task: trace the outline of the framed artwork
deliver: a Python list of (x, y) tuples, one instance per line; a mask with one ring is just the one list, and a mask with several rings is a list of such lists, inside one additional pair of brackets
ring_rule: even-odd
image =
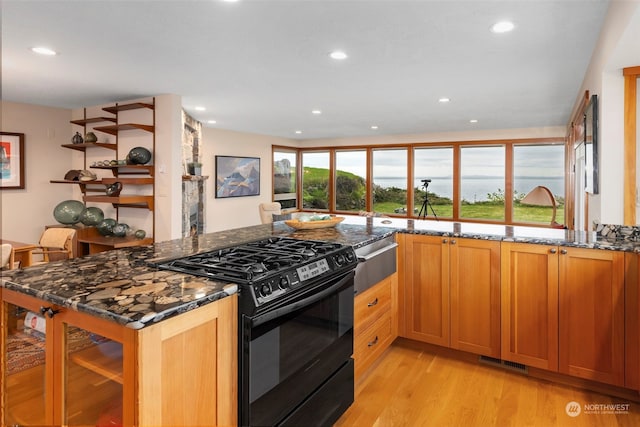
[(215, 198), (222, 198), (250, 196), (255, 196), (260, 194), (260, 158), (252, 157), (222, 156), (215, 156), (216, 189)]
[(24, 177), (25, 163), (24, 140), (25, 138), (23, 133), (0, 132), (0, 164), (1, 168), (0, 179), (0, 189), (23, 189), (25, 186)]

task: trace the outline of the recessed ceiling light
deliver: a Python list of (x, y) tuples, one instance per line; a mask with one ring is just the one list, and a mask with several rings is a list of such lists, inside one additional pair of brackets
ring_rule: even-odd
[(509, 32), (513, 30), (515, 26), (512, 22), (508, 21), (500, 21), (491, 26), (491, 31), (495, 33), (504, 33)]
[(317, 115), (321, 115), (322, 113), (322, 111), (317, 109), (313, 110), (312, 109), (312, 114)]
[(472, 119), (468, 121), (471, 123), (476, 123), (479, 121), (476, 119)]
[(35, 53), (43, 55), (52, 56), (57, 55), (57, 52), (49, 48), (40, 46), (41, 47), (32, 47), (31, 50)]
[(438, 99), (438, 102), (442, 103), (446, 103), (450, 102), (450, 98), (444, 97), (442, 97)]
[(221, 0), (224, 2), (228, 2), (231, 3), (239, 1), (237, 0)]
[(332, 59), (341, 60), (345, 59), (348, 57), (346, 53), (342, 51), (334, 51), (329, 54), (329, 55)]
[(215, 124), (218, 122), (215, 120), (208, 120), (208, 123), (211, 124)]
[(373, 125), (372, 124), (371, 129), (376, 130), (379, 128), (377, 127), (379, 126)]
[(206, 109), (205, 107), (201, 106), (196, 106), (195, 109), (197, 111), (205, 111)]
[(302, 134), (302, 131), (300, 130), (296, 130), (295, 133), (298, 134)]

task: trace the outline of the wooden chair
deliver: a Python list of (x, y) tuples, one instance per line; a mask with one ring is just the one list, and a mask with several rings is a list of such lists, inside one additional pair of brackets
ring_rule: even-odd
[(73, 240), (75, 236), (76, 230), (71, 228), (59, 228), (54, 227), (45, 229), (38, 244), (38, 248), (32, 251), (32, 254), (42, 255), (42, 261), (37, 262), (33, 262), (33, 265), (55, 261), (74, 258), (75, 257)]
[(13, 248), (11, 244), (6, 243), (1, 245), (0, 269), (4, 270), (13, 269), (15, 261), (14, 258), (14, 252)]

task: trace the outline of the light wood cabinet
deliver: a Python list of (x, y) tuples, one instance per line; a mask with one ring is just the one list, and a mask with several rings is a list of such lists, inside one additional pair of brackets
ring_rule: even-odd
[(624, 386), (624, 252), (574, 248), (559, 248), (559, 372), (570, 375), (616, 385)]
[(500, 354), (500, 242), (474, 239), (418, 235), (406, 235), (403, 239), (404, 264), (402, 298), (403, 310), (400, 334), (405, 337), (497, 358)]
[(236, 423), (237, 371), (237, 313), (236, 296), (228, 297), (140, 330), (134, 330), (100, 318), (51, 304), (30, 296), (1, 288), (1, 322), (2, 402), (0, 409), (2, 425), (217, 425), (232, 425)]
[(502, 359), (520, 363), (530, 366), (554, 371), (558, 370), (558, 247), (532, 244), (502, 242), (501, 259), (502, 339), (501, 347)]
[(625, 386), (625, 338), (629, 343), (638, 339), (625, 334), (625, 253), (616, 251), (502, 242), (502, 358), (508, 360), (577, 377), (620, 386)]
[(354, 306), (354, 345), (355, 377), (357, 381), (368, 368), (374, 363), (397, 336), (397, 272), (355, 297)]

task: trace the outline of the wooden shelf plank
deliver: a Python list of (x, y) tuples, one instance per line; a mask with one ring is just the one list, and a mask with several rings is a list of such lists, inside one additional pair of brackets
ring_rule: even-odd
[(103, 110), (104, 111), (115, 114), (119, 111), (138, 109), (145, 108), (153, 110), (155, 105), (148, 103), (137, 102), (135, 103), (125, 104), (107, 107), (104, 107)]
[(62, 147), (71, 149), (79, 151), (85, 152), (87, 148), (96, 147), (105, 148), (113, 150), (117, 150), (116, 144), (108, 143), (102, 143), (96, 142), (98, 143), (92, 143), (70, 144), (61, 144)]
[(118, 177), (120, 175), (149, 175), (153, 176), (154, 172), (154, 165), (123, 165), (119, 166), (90, 166), (90, 168), (95, 169), (100, 169), (111, 170), (114, 176)]
[(154, 125), (148, 125), (133, 123), (125, 123), (123, 124), (117, 124), (113, 125), (103, 126), (94, 127), (94, 130), (115, 135), (120, 131), (127, 130), (141, 130), (153, 133), (154, 131)]
[(153, 204), (154, 197), (150, 195), (122, 195), (115, 197), (105, 196), (84, 196), (84, 202), (110, 203), (118, 207), (143, 208), (148, 209), (152, 211), (154, 203)]
[[(122, 368), (123, 364), (122, 353), (122, 344), (113, 342), (108, 342), (99, 344), (77, 352), (70, 354), (71, 361), (104, 377), (123, 385), (123, 375)], [(101, 349), (105, 350), (104, 353)]]
[(183, 175), (182, 177), (182, 181), (204, 181), (208, 179), (209, 177), (210, 176), (194, 175)]
[(147, 178), (135, 178), (117, 177), (112, 178), (103, 178), (102, 183), (106, 185), (110, 185), (116, 182), (121, 182), (124, 186), (125, 184), (136, 185), (150, 185), (154, 183), (154, 179), (149, 177)]
[(114, 117), (95, 117), (91, 118), (81, 119), (75, 120), (71, 120), (70, 123), (82, 126), (86, 126), (84, 125), (89, 124), (104, 122), (111, 122), (116, 123), (116, 118)]

